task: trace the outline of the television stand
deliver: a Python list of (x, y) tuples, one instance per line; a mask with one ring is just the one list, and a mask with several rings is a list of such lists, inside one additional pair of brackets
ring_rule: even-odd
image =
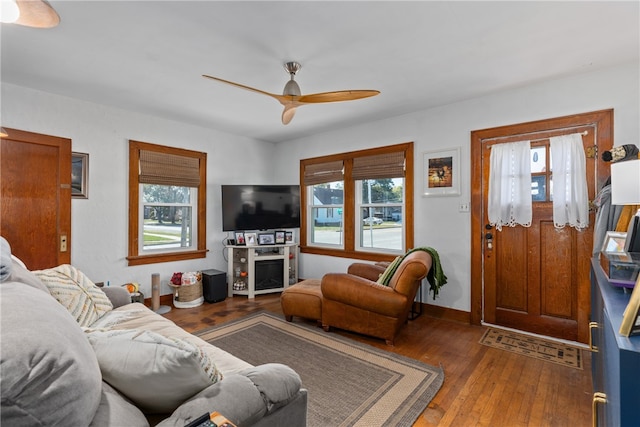
[(244, 295), (253, 300), (256, 295), (279, 292), (298, 282), (298, 245), (294, 243), (286, 244), (251, 246), (227, 245), (228, 258), (228, 296)]

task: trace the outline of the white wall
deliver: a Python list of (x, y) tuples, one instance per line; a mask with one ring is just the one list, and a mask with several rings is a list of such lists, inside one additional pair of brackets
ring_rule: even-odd
[[(2, 126), (72, 139), (72, 151), (89, 153), (89, 199), (72, 199), (71, 262), (95, 281), (102, 281), (117, 285), (132, 281), (141, 283), (144, 295), (150, 297), (151, 273), (160, 273), (163, 294), (172, 293), (166, 284), (174, 271), (191, 271), (213, 268), (226, 271), (226, 263), (223, 258), (222, 241), (228, 234), (221, 231), (221, 184), (262, 182), (271, 179), (273, 172), (262, 159), (273, 156), (273, 144), (103, 106), (8, 84), (2, 84)], [(208, 156), (207, 163), (207, 246), (209, 250), (206, 259), (128, 267), (126, 258), (128, 251), (128, 143), (130, 139), (206, 152)], [(252, 168), (238, 168), (235, 160), (240, 154), (244, 164), (253, 164)]]
[[(323, 155), (411, 141), (415, 141), (415, 246), (431, 246), (438, 250), (448, 281), (435, 302), (427, 294), (427, 288), (423, 289), (423, 301), (465, 311), (470, 311), (470, 214), (458, 212), (459, 204), (470, 202), (470, 131), (599, 110), (613, 108), (615, 146), (630, 143), (640, 145), (640, 71), (637, 63), (584, 74), (574, 77), (545, 82), (377, 122), (278, 144), (277, 151), (283, 164), (296, 164), (302, 159)], [(422, 152), (461, 147), (462, 184), (460, 197), (422, 197)], [(300, 256), (300, 276), (306, 278), (320, 277), (327, 271), (344, 271), (353, 260), (306, 254)], [(298, 169), (278, 170), (277, 181), (291, 181), (298, 179)]]
[[(638, 64), (630, 64), (574, 77), (536, 84), (462, 102), (275, 145), (250, 139), (6, 84), (2, 85), (2, 126), (70, 138), (76, 151), (89, 153), (89, 200), (72, 200), (72, 262), (95, 281), (110, 281), (113, 285), (137, 280), (146, 296), (150, 295), (150, 277), (153, 272), (161, 273), (164, 294), (170, 292), (166, 284), (173, 272), (212, 268), (226, 270), (221, 241), (227, 236), (221, 230), (220, 185), (226, 183), (249, 183), (272, 180), (277, 183), (299, 182), (299, 159), (410, 141), (415, 141), (415, 246), (432, 245), (440, 254), (444, 270), (450, 280), (434, 303), (424, 290), (424, 301), (464, 311), (470, 311), (470, 214), (458, 212), (459, 203), (470, 201), (470, 131), (609, 108), (615, 109), (614, 124), (615, 145), (640, 144), (640, 72)], [(210, 251), (206, 259), (131, 267), (127, 267), (128, 145), (129, 139), (208, 152), (207, 246)], [(462, 194), (458, 197), (422, 198), (422, 152), (461, 146)], [(344, 271), (352, 260), (303, 254), (300, 258), (300, 276), (306, 278), (320, 277), (328, 271)], [(268, 169), (263, 159), (277, 157), (280, 164), (289, 164), (291, 168)], [(234, 161), (239, 155), (254, 168), (237, 168)]]

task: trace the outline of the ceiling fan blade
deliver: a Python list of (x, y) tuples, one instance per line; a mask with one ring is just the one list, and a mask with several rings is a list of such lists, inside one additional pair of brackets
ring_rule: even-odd
[(297, 107), (291, 104), (287, 105), (286, 104), (282, 115), (282, 121), (283, 125), (285, 125), (289, 124), (293, 117), (294, 117), (296, 110)]
[(38, 28), (51, 28), (57, 26), (60, 21), (60, 17), (50, 4), (43, 0), (16, 0), (20, 13), (18, 20), (14, 23), (24, 26)]
[(323, 103), (347, 101), (355, 100), (375, 96), (379, 94), (380, 92), (376, 90), (346, 90), (344, 91), (339, 91), (319, 93), (300, 96), (296, 101), (300, 103)]
[(268, 92), (237, 83), (226, 80), (219, 78), (207, 75), (202, 75), (203, 77), (214, 80), (231, 85), (247, 90), (259, 93), (265, 95), (269, 96), (278, 100), (281, 101), (282, 95), (273, 94)]

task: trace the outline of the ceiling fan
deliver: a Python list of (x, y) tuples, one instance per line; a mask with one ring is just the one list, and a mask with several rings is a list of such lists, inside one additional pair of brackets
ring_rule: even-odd
[(306, 95), (302, 95), (299, 85), (294, 79), (295, 75), (300, 70), (301, 66), (298, 62), (288, 62), (283, 65), (285, 69), (290, 75), (290, 80), (286, 83), (282, 95), (274, 94), (247, 86), (219, 78), (207, 75), (203, 75), (203, 77), (218, 81), (244, 89), (263, 94), (271, 97), (277, 100), (284, 106), (284, 110), (282, 114), (282, 123), (285, 125), (291, 121), (298, 106), (309, 104), (326, 103), (333, 102), (348, 101), (360, 99), (378, 95), (380, 92), (376, 90), (348, 90), (318, 93)]
[(0, 0), (0, 21), (4, 23), (15, 23), (23, 26), (39, 28), (51, 28), (57, 26), (60, 21), (60, 17), (50, 4), (44, 0)]

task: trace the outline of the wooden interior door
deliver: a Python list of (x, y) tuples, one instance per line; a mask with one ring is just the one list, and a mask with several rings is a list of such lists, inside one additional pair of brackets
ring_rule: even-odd
[(0, 139), (0, 176), (1, 184), (0, 233), (11, 245), (12, 252), (32, 270), (48, 268), (71, 262), (71, 140), (62, 138), (5, 128), (9, 137)]
[[(610, 149), (612, 142), (612, 110), (472, 132), (474, 175), (473, 204), (480, 209), (474, 209), (472, 229), (476, 243), (472, 244), (472, 310), (478, 308), (477, 281), (480, 287), (480, 321), (487, 323), (573, 341), (587, 342), (590, 307), (590, 288), (589, 261), (592, 255), (594, 212), (590, 212), (589, 229), (579, 231), (567, 226), (560, 229), (554, 228), (551, 196), (552, 178), (548, 150), (550, 137), (583, 132), (583, 145), (586, 152), (596, 145), (600, 152)], [(497, 231), (488, 224), (487, 211), (490, 146), (497, 144), (530, 139), (532, 148), (545, 163), (539, 172), (532, 174), (540, 193), (534, 198), (532, 223), (530, 227), (502, 227), (502, 231)], [(587, 154), (587, 179), (589, 197), (591, 201), (608, 176), (608, 165)], [(472, 312), (474, 322), (478, 314)]]

